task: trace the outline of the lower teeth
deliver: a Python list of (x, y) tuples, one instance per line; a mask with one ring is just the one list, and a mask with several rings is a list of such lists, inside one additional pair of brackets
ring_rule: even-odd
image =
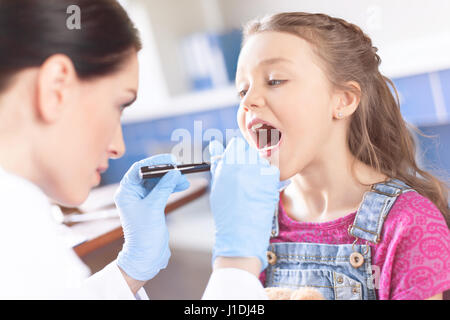
[(260, 151), (268, 151), (273, 149), (277, 147), (277, 145), (272, 146), (266, 147), (260, 149)]

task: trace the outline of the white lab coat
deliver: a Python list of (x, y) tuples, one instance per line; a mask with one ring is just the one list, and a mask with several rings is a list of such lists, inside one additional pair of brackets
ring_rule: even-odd
[[(41, 189), (29, 181), (4, 171), (0, 166), (0, 299), (149, 299), (143, 288), (134, 297), (114, 260), (102, 270), (89, 277), (90, 271), (83, 263), (71, 248), (66, 245), (59, 225), (55, 223), (51, 215), (51, 204)], [(229, 268), (213, 271), (202, 299), (268, 299), (261, 284), (255, 276), (243, 270)]]

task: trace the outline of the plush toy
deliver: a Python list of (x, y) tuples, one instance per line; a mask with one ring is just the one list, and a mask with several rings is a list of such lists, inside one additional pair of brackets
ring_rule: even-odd
[(270, 300), (325, 300), (322, 294), (317, 290), (313, 288), (309, 287), (305, 287), (294, 290), (289, 288), (271, 287), (267, 288), (264, 288)]

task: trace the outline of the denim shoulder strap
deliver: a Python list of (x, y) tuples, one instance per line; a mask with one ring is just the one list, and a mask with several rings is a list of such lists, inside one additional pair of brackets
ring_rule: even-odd
[(279, 210), (279, 205), (278, 205), (275, 211), (272, 222), (271, 234), (271, 238), (273, 238), (278, 237), (279, 233), (279, 224), (278, 220)]
[(403, 182), (397, 179), (392, 179), (386, 182), (379, 183), (372, 185), (370, 191), (365, 193), (362, 202), (357, 211), (353, 224), (349, 226), (348, 233), (353, 236), (377, 244), (380, 240), (382, 227), (386, 217), (399, 195), (408, 191), (415, 191)]

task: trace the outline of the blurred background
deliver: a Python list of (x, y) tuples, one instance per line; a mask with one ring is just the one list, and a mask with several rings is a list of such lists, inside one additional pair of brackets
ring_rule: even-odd
[[(319, 12), (342, 18), (359, 26), (370, 36), (382, 60), (381, 71), (393, 80), (400, 95), (402, 112), (405, 119), (432, 138), (417, 137), (419, 164), (445, 179), (450, 172), (450, 18), (450, 0), (423, 1), (419, 0), (366, 0), (192, 0), (121, 0), (140, 31), (144, 47), (140, 55), (140, 88), (138, 100), (123, 116), (123, 132), (127, 150), (123, 158), (110, 161), (110, 168), (102, 176), (102, 187), (117, 183), (133, 162), (155, 154), (170, 152), (180, 141), (171, 135), (179, 128), (194, 135), (200, 124), (202, 132), (212, 128), (226, 134), (227, 129), (237, 130), (236, 115), (239, 101), (233, 83), (240, 46), (242, 25), (252, 18), (283, 11)], [(172, 258), (168, 268), (146, 286), (151, 299), (199, 299), (211, 271), (210, 254), (213, 238), (213, 226), (209, 211), (208, 197), (206, 193), (172, 212), (168, 217), (172, 248)], [(122, 244), (121, 240), (117, 240), (83, 257), (94, 273), (114, 259)], [(200, 144), (206, 145), (200, 138)]]

